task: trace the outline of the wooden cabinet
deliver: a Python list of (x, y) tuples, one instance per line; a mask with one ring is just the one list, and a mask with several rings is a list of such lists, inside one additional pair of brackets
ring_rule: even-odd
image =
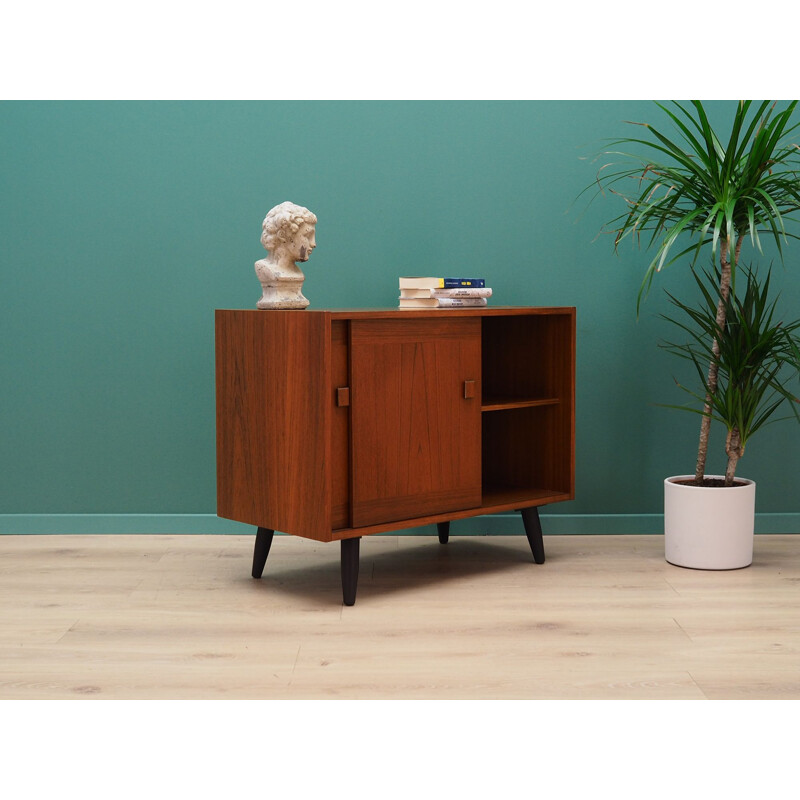
[(260, 578), (275, 529), (321, 541), (342, 541), (342, 573), (345, 604), (354, 603), (358, 568), (358, 542), (362, 535), (437, 522), (442, 543), (447, 541), (449, 521), (492, 512), (520, 510), (536, 562), (545, 560), (536, 507), (574, 497), (574, 414), (575, 308), (488, 307), (481, 309), (424, 310), (307, 310), (301, 311), (217, 310), (216, 315), (217, 462), (217, 515), (258, 527), (253, 575)]

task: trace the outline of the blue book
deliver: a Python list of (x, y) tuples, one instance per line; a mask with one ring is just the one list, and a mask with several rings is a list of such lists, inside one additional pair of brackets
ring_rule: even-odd
[(399, 277), (399, 289), (434, 289), (457, 288), (485, 288), (485, 278), (434, 277), (408, 276)]
[(485, 278), (462, 278), (446, 277), (443, 279), (444, 283), (443, 288), (447, 289), (456, 288), (481, 288), (485, 287)]

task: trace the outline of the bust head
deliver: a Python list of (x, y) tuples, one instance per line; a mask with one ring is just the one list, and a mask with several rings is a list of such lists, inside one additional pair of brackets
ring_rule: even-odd
[(315, 239), (315, 228), (317, 216), (304, 207), (286, 201), (272, 208), (263, 220), (261, 242), (263, 246), (275, 256), (282, 249), (291, 261), (307, 261), (316, 244)]

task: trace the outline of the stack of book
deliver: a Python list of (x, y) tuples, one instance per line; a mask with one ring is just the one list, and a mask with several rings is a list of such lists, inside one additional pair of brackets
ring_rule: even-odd
[(471, 307), (482, 307), (487, 305), (493, 289), (486, 287), (484, 278), (426, 277), (409, 277), (400, 277), (399, 282), (400, 296), (398, 306), (402, 309)]

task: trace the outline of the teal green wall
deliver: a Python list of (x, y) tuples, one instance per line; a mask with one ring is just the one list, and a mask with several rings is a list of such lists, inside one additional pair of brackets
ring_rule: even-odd
[[(595, 238), (602, 223), (620, 210), (613, 201), (572, 203), (596, 173), (591, 160), (608, 138), (629, 132), (623, 121), (659, 119), (653, 103), (640, 101), (530, 102), (11, 102), (0, 103), (0, 380), (0, 516), (0, 529), (10, 532), (29, 515), (103, 515), (113, 530), (116, 515), (154, 515), (153, 527), (163, 527), (165, 515), (215, 514), (213, 311), (219, 307), (253, 307), (260, 293), (252, 263), (265, 254), (259, 242), (261, 221), (269, 207), (289, 198), (318, 214), (317, 248), (307, 266), (305, 292), (314, 308), (395, 306), (398, 274), (480, 274), (488, 277), (495, 303), (578, 306), (577, 500), (547, 510), (575, 520), (660, 515), (663, 477), (692, 470), (698, 418), (657, 407), (658, 402), (683, 402), (670, 377), (677, 366), (655, 346), (664, 330), (656, 315), (666, 308), (661, 287), (688, 291), (687, 271), (676, 265), (664, 273), (637, 323), (634, 303), (647, 254), (627, 247), (617, 256), (608, 237)], [(796, 526), (799, 427), (789, 421), (767, 430), (751, 442), (739, 472), (759, 482), (758, 513), (779, 516), (781, 530)], [(800, 312), (798, 245), (791, 242), (775, 277), (790, 311)], [(720, 432), (712, 442), (711, 471), (724, 467)], [(717, 102), (711, 111), (724, 127), (731, 102)]]

